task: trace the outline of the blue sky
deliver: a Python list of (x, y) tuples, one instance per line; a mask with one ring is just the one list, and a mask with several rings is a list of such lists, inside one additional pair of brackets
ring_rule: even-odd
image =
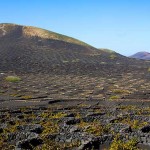
[(139, 51), (146, 51), (150, 52), (150, 41), (149, 43), (150, 35), (150, 0), (0, 0), (0, 23), (14, 23), (24, 25), (36, 26), (73, 37), (83, 41), (95, 47), (100, 48), (108, 48), (127, 56)]

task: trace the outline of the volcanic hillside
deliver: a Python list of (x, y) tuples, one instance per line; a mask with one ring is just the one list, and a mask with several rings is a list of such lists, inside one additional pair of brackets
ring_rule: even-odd
[[(0, 61), (1, 59), (0, 68), (1, 71), (26, 72), (37, 72), (65, 74), (72, 73), (92, 73), (94, 70), (94, 73), (107, 74), (111, 72), (118, 72), (118, 69), (123, 71), (130, 68), (136, 64), (143, 64), (143, 61), (138, 61), (127, 58), (116, 53), (110, 52), (103, 50), (99, 50), (85, 43), (70, 37), (69, 37), (39, 28), (27, 26), (23, 26), (12, 24), (0, 24)], [(121, 66), (126, 64), (125, 69)]]
[(15, 25), (13, 24), (0, 24), (0, 115), (0, 149), (7, 150), (17, 149), (26, 150), (41, 150), (46, 149), (55, 150), (78, 149), (82, 150), (89, 149), (105, 149), (112, 148), (116, 150), (116, 146), (120, 149), (138, 149), (138, 147), (150, 149), (150, 68), (150, 61), (139, 60), (128, 58), (107, 49), (97, 49), (87, 44), (75, 39), (49, 31), (33, 27)]

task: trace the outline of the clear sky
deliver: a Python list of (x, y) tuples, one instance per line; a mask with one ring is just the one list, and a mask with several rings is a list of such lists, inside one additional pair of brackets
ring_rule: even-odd
[(0, 23), (14, 23), (24, 25), (36, 26), (73, 37), (83, 41), (95, 47), (100, 48), (108, 48), (127, 56), (139, 51), (146, 51), (150, 52), (150, 0), (0, 0)]

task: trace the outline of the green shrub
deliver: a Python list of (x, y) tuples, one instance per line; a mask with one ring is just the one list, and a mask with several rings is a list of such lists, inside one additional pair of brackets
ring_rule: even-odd
[(111, 100), (115, 100), (121, 98), (119, 96), (115, 95), (113, 96), (112, 96), (108, 99)]
[(110, 150), (138, 150), (138, 149), (136, 145), (137, 145), (137, 141), (138, 140), (134, 139), (129, 140), (126, 142), (119, 140), (121, 139), (115, 138), (112, 143), (110, 147)]
[(17, 76), (7, 76), (5, 79), (6, 81), (11, 82), (17, 82), (21, 81), (21, 78)]
[(150, 72), (150, 68), (149, 67), (147, 71)]
[(127, 90), (117, 89), (116, 89), (112, 91), (117, 94), (129, 94), (131, 92)]
[(65, 60), (61, 61), (64, 63), (69, 63), (69, 61)]
[(21, 96), (21, 98), (27, 100), (27, 99), (31, 99), (34, 98), (30, 95), (23, 95), (25, 96)]
[(95, 120), (96, 121), (90, 122), (92, 123), (81, 121), (78, 125), (78, 127), (84, 131), (84, 132), (95, 135), (95, 136), (99, 136), (109, 132), (110, 130), (110, 126), (108, 125), (104, 126), (99, 123), (99, 122)]
[(111, 54), (110, 57), (110, 59), (115, 59), (117, 56), (115, 54)]

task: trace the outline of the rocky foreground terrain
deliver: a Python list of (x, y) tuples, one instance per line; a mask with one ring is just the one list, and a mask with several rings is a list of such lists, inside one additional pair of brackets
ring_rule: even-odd
[(70, 100), (49, 100), (46, 105), (25, 107), (9, 109), (4, 108), (0, 110), (0, 138), (1, 140), (0, 145), (1, 149), (33, 149), (37, 150), (44, 149), (48, 149), (52, 150), (57, 149), (72, 150), (70, 149), (78, 150), (93, 149), (98, 150), (105, 149), (109, 149), (113, 150), (118, 149), (144, 149), (148, 150), (150, 147), (150, 101), (143, 102), (135, 101), (120, 101), (96, 100), (78, 100), (74, 101)]
[[(62, 76), (58, 75), (53, 76), (41, 74), (34, 75), (32, 74), (16, 76), (16, 80), (12, 80), (12, 78), (8, 78), (11, 73), (1, 73), (0, 100), (0, 145), (1, 149), (42, 149), (40, 150), (47, 149), (53, 150), (58, 149), (63, 150), (67, 149), (70, 150), (74, 149), (79, 150), (92, 149), (99, 150), (108, 149), (113, 150), (126, 148), (127, 150), (136, 149), (144, 149), (148, 150), (150, 147), (150, 115), (149, 84), (148, 80), (133, 79), (132, 74), (127, 74), (116, 78), (112, 77), (103, 77), (67, 75)], [(140, 93), (138, 89), (142, 89)]]
[(150, 61), (139, 60), (128, 58), (106, 49), (97, 49), (83, 42), (66, 36), (38, 28), (25, 26), (21, 26), (13, 24), (0, 24), (0, 115), (0, 149), (5, 150), (24, 150), (78, 150), (131, 150), (150, 149)]

